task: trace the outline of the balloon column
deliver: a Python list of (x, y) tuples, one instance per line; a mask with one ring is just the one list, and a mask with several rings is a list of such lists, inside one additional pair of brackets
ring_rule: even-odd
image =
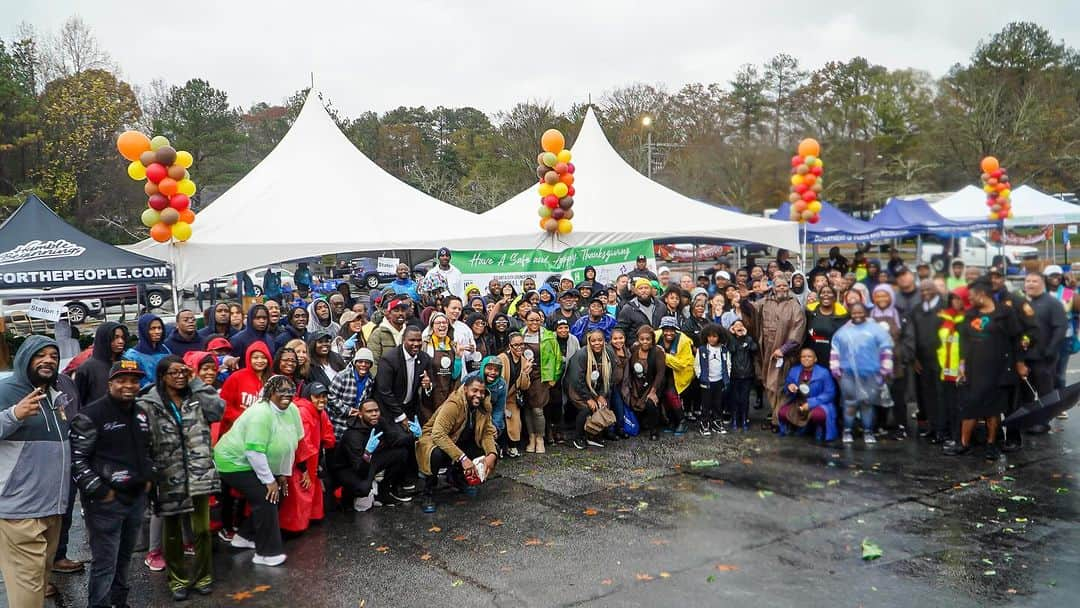
[(192, 233), (191, 225), (195, 220), (195, 214), (191, 207), (190, 197), (196, 193), (196, 185), (190, 178), (188, 170), (193, 165), (193, 156), (187, 151), (176, 151), (166, 137), (160, 135), (150, 138), (140, 132), (131, 130), (122, 133), (117, 140), (117, 148), (121, 155), (130, 162), (126, 171), (131, 179), (138, 181), (146, 180), (144, 191), (148, 197), (147, 208), (142, 212), (141, 221), (150, 231), (151, 238), (158, 242), (167, 242), (172, 238), (182, 242), (188, 240)]
[(993, 221), (1001, 221), (1013, 217), (1013, 212), (1011, 206), (1011, 185), (1005, 168), (1000, 166), (998, 159), (992, 156), (986, 156), (981, 162), (983, 188), (987, 195), (986, 204), (989, 209), (989, 219)]
[(538, 209), (540, 220), (540, 228), (548, 233), (569, 234), (573, 228), (572, 224), (575, 189), (573, 185), (575, 168), (571, 160), (571, 152), (564, 148), (565, 142), (563, 134), (555, 129), (549, 129), (542, 135), (541, 144), (543, 151), (537, 158), (538, 163), (536, 174), (539, 179), (538, 191), (541, 198), (541, 204)]
[(823, 188), (823, 162), (820, 158), (820, 145), (816, 140), (808, 138), (801, 141), (798, 146), (798, 152), (791, 160), (791, 171), (789, 200), (791, 204), (790, 211), (790, 219), (801, 224), (805, 222), (812, 224), (818, 223), (821, 209), (820, 194)]

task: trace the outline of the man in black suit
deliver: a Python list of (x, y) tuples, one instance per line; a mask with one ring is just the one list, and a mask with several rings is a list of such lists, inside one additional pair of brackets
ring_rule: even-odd
[(421, 350), (422, 341), (421, 330), (408, 326), (404, 331), (401, 344), (387, 352), (380, 358), (375, 383), (375, 397), (381, 408), (383, 417), (401, 426), (404, 432), (410, 432), (409, 423), (419, 415), (422, 401), (429, 400), (431, 396), (431, 356)]

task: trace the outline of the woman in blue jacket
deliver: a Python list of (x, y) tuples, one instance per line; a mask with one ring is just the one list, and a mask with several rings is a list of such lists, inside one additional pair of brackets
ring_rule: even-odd
[(835, 410), (835, 384), (826, 368), (817, 364), (817, 359), (813, 350), (805, 346), (800, 352), (800, 366), (792, 367), (785, 380), (785, 391), (789, 400), (780, 408), (778, 416), (781, 435), (796, 434), (805, 434), (810, 427), (814, 427), (815, 437), (820, 441), (834, 441), (838, 434)]

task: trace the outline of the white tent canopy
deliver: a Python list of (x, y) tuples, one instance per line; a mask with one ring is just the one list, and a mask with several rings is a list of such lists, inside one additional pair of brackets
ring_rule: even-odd
[(557, 252), (571, 246), (626, 243), (644, 239), (737, 241), (759, 243), (794, 250), (799, 248), (798, 229), (796, 224), (728, 211), (687, 197), (649, 179), (627, 164), (611, 146), (590, 107), (572, 149), (576, 190), (572, 233), (568, 235), (548, 236), (540, 230), (537, 210), (541, 202), (535, 185), (481, 216), (484, 229), (471, 231), (469, 239), (457, 239), (449, 243), (467, 249), (494, 249), (532, 247)]
[[(478, 216), (430, 197), (390, 175), (361, 153), (336, 126), (313, 90), (290, 130), (266, 158), (197, 216), (191, 239), (183, 244), (157, 243), (148, 239), (129, 247), (133, 251), (174, 263), (176, 285), (188, 285), (238, 271), (265, 266), (280, 261), (350, 251), (435, 248), (438, 244), (431, 241), (438, 234), (465, 234), (476, 226)], [(439, 228), (432, 230), (417, 229), (418, 223)]]
[[(1074, 223), (1080, 222), (1080, 207), (1048, 195), (1026, 185), (1013, 189), (1011, 197), (1013, 217), (1005, 222), (1007, 226), (1027, 226)], [(988, 209), (985, 204), (986, 196), (983, 190), (975, 186), (969, 185), (932, 205), (934, 210), (949, 219), (962, 221), (983, 220), (988, 216)]]

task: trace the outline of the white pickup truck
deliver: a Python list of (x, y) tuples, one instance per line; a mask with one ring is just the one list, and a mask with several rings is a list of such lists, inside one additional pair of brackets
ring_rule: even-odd
[[(950, 239), (924, 241), (922, 245), (921, 261), (930, 264), (934, 272), (946, 272), (953, 258), (957, 257), (963, 261), (966, 266), (988, 267), (994, 264), (998, 257), (1002, 255), (1002, 250), (999, 245), (989, 242), (984, 232), (967, 236), (956, 237), (951, 241), (955, 243), (952, 252), (946, 252), (945, 248), (950, 243)], [(1005, 261), (1011, 266), (1019, 266), (1023, 261), (1038, 258), (1039, 253), (1036, 247), (1005, 245), (1004, 250)]]

